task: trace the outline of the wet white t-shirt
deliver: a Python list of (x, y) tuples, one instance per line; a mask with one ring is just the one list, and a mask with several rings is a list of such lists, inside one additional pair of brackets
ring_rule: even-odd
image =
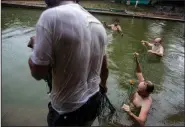
[(74, 111), (79, 108), (88, 101), (88, 99), (99, 91), (100, 78), (100, 74), (103, 57), (105, 50), (105, 46), (108, 40), (106, 32), (102, 24), (98, 20), (79, 5), (74, 3), (70, 4), (62, 5), (47, 10), (42, 13), (36, 27), (36, 42), (31, 59), (35, 64), (40, 65), (47, 65), (51, 64), (52, 68), (52, 90), (50, 95), (52, 107), (59, 113), (62, 114)]

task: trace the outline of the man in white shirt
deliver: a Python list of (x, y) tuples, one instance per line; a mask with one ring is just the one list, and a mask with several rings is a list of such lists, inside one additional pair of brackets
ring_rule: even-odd
[[(30, 39), (35, 43), (33, 47), (33, 53), (29, 60), (29, 64), (32, 76), (37, 80), (40, 80), (44, 78), (48, 75), (48, 71), (52, 68), (52, 89), (50, 95), (51, 101), (48, 105), (49, 109), (48, 118), (48, 126), (87, 126), (92, 124), (98, 113), (98, 109), (100, 105), (101, 100), (101, 96), (99, 90), (99, 84), (105, 87), (106, 80), (108, 76), (107, 62), (105, 52), (105, 46), (107, 43), (107, 35), (105, 30), (103, 26), (99, 20), (98, 20), (79, 5), (77, 4), (75, 0), (46, 0), (46, 2), (50, 8), (43, 12), (40, 17), (37, 23), (36, 28), (36, 37)], [(100, 74), (105, 72), (104, 76), (100, 75)], [(102, 73), (102, 69), (105, 71)]]
[(156, 38), (155, 40), (154, 38), (154, 43), (153, 44), (143, 40), (141, 41), (143, 45), (146, 45), (152, 47), (152, 49), (147, 51), (149, 52), (148, 53), (154, 54), (154, 55), (162, 57), (164, 53), (164, 49), (162, 45), (162, 39), (160, 38)]

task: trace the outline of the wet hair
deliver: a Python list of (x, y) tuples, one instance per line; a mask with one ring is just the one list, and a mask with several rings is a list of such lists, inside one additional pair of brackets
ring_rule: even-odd
[(116, 24), (115, 22), (114, 26), (118, 26), (117, 22)]
[(160, 39), (159, 43), (162, 44), (162, 37), (161, 40)]
[(158, 41), (161, 45), (163, 40), (162, 38), (155, 38), (154, 41), (154, 43), (156, 39), (160, 39), (160, 41)]
[(53, 7), (57, 5), (58, 5), (58, 0), (44, 0), (48, 7)]
[(145, 82), (147, 86), (146, 90), (149, 94), (153, 92), (154, 88), (154, 84), (150, 81), (145, 81)]
[(163, 40), (161, 39), (159, 43), (162, 44)]
[(115, 19), (115, 21), (113, 21), (119, 23), (119, 19)]

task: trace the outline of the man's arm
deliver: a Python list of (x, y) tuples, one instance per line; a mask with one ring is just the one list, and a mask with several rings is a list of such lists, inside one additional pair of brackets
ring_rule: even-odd
[[(37, 65), (32, 62), (31, 57), (30, 57), (28, 61), (28, 62), (30, 69), (32, 77), (33, 77), (37, 80), (40, 80), (46, 77), (49, 70), (50, 69), (49, 66), (43, 66)], [(35, 42), (36, 37), (34, 36), (32, 37), (31, 37), (29, 42), (27, 46), (32, 49), (34, 48)]]
[(107, 91), (107, 87), (106, 82), (108, 77), (109, 69), (108, 71), (107, 61), (107, 57), (108, 56), (104, 55), (102, 64), (100, 76), (101, 80), (101, 84), (100, 84), (104, 89), (106, 93)]
[(142, 44), (152, 47), (154, 45), (152, 44), (147, 41), (142, 40), (142, 42), (141, 40)]
[(122, 30), (120, 26), (118, 26), (118, 30), (121, 34), (122, 32)]
[(140, 65), (137, 57), (138, 53), (134, 53), (136, 64), (136, 74), (139, 81), (139, 82), (143, 82), (144, 80), (143, 74), (142, 73), (141, 66)]
[(113, 24), (109, 25), (107, 25), (107, 28), (111, 29), (113, 26)]
[(118, 32), (122, 34), (120, 35), (123, 36), (123, 34), (122, 30), (120, 26), (118, 26)]
[[(48, 75), (48, 72), (50, 68), (52, 59), (52, 54), (51, 56), (52, 48), (51, 44), (52, 42), (52, 36), (50, 31), (49, 30), (50, 26), (49, 28), (50, 23), (48, 23), (48, 19), (53, 19), (50, 17), (48, 17), (47, 12), (44, 12), (41, 16), (37, 24), (36, 29), (36, 36), (35, 38), (31, 38), (32, 44), (36, 43), (35, 44), (33, 47), (33, 52), (31, 56), (28, 61), (29, 66), (30, 68), (31, 74), (36, 80), (40, 80), (44, 78)], [(50, 14), (49, 16), (51, 16)]]
[(151, 106), (151, 102), (150, 104), (145, 104), (148, 106), (143, 107), (145, 106), (142, 106), (139, 116), (134, 115), (132, 112), (128, 112), (129, 115), (137, 122), (142, 126), (144, 126), (147, 119), (148, 114)]
[(148, 52), (158, 56), (162, 57), (163, 55), (164, 50), (163, 47), (161, 47), (159, 52), (155, 52), (151, 50), (148, 50)]
[(43, 66), (45, 65), (38, 65), (34, 63), (33, 62), (30, 57), (28, 61), (28, 62), (30, 69), (32, 77), (33, 77), (37, 80), (40, 80), (46, 77), (48, 74), (50, 67), (47, 65)]
[(105, 27), (110, 28), (113, 26), (111, 25), (106, 25), (108, 24), (104, 21), (102, 22)]
[(150, 102), (146, 102), (148, 103), (144, 103), (144, 104), (141, 108), (141, 110), (139, 116), (137, 116), (131, 112), (130, 107), (127, 105), (123, 105), (123, 107), (122, 107), (133, 119), (135, 121), (141, 125), (139, 126), (144, 126), (147, 119), (148, 114), (152, 103)]
[(164, 48), (162, 47), (161, 46), (159, 54), (162, 56), (164, 55)]

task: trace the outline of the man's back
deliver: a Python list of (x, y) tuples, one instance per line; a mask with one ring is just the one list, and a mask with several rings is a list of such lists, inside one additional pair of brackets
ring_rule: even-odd
[(53, 108), (62, 114), (64, 113), (71, 112), (79, 108), (92, 96), (99, 91), (100, 77), (100, 73), (101, 67), (104, 51), (105, 44), (107, 43), (107, 37), (105, 29), (99, 21), (80, 6), (76, 4), (68, 4), (66, 5), (62, 5), (48, 10), (42, 15), (51, 15), (48, 17), (53, 18), (51, 19), (47, 29), (50, 31), (52, 38), (52, 57), (53, 81), (52, 89), (50, 97)]

